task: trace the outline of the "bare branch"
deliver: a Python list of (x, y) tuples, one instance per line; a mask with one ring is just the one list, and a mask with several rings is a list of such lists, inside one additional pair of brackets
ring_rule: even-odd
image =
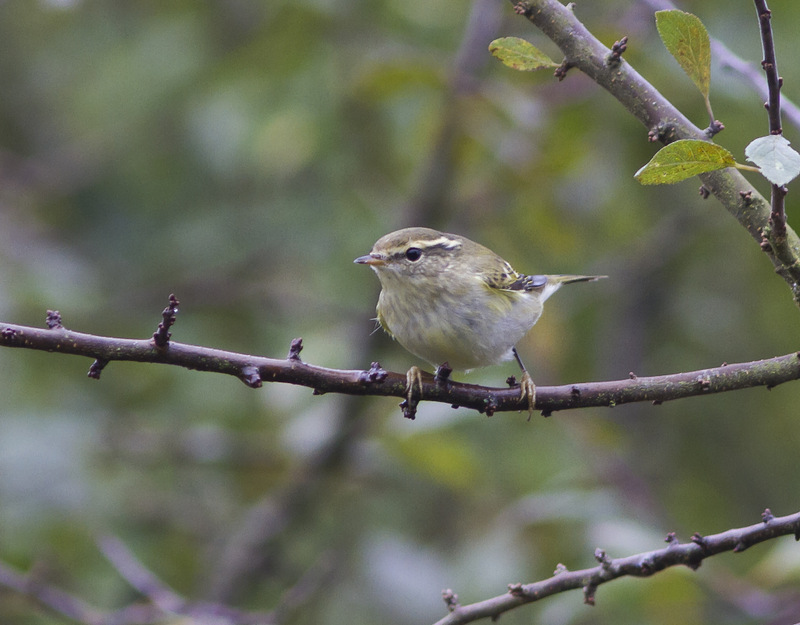
[[(284, 360), (225, 351), (170, 341), (165, 348), (158, 348), (153, 341), (104, 337), (61, 329), (41, 329), (0, 322), (0, 345), (90, 357), (98, 361), (127, 361), (157, 363), (180, 366), (189, 369), (233, 375), (251, 387), (260, 386), (260, 381), (286, 383), (309, 387), (317, 394), (332, 392), (359, 395), (406, 397), (407, 374), (384, 371), (377, 362), (368, 370), (336, 370), (313, 365), (299, 360), (298, 342)], [(757, 386), (771, 387), (800, 378), (800, 359), (797, 352), (769, 359), (681, 373), (650, 377), (639, 377), (631, 373), (629, 379), (537, 387), (536, 408), (546, 416), (558, 410), (614, 405), (645, 401), (660, 403), (686, 397), (724, 392)], [(490, 416), (496, 412), (527, 410), (527, 405), (521, 401), (519, 387), (498, 388), (438, 380), (431, 374), (422, 373), (422, 397), (426, 400), (475, 409)]]
[(597, 567), (575, 571), (570, 571), (560, 564), (551, 578), (528, 584), (509, 584), (508, 593), (475, 603), (466, 605), (454, 604), (452, 597), (456, 596), (451, 589), (444, 596), (450, 614), (438, 621), (435, 625), (454, 625), (467, 623), (486, 618), (496, 619), (503, 613), (523, 605), (569, 590), (582, 589), (586, 604), (594, 605), (596, 589), (602, 584), (622, 576), (647, 577), (674, 565), (684, 565), (695, 571), (705, 558), (727, 551), (739, 553), (753, 545), (781, 536), (794, 535), (796, 540), (800, 540), (800, 512), (784, 517), (776, 517), (767, 509), (762, 515), (762, 522), (747, 527), (729, 530), (715, 535), (703, 536), (696, 533), (689, 542), (679, 543), (673, 534), (667, 535), (668, 546), (662, 549), (615, 559), (610, 557), (601, 549), (596, 550), (595, 557), (599, 563)]

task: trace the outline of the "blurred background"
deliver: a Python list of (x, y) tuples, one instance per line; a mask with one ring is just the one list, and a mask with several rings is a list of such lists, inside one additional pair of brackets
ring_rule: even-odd
[[(560, 60), (557, 50), (502, 0), (343, 0), (187, 2), (60, 0), (6, 0), (0, 3), (0, 320), (43, 327), (47, 308), (61, 311), (66, 328), (104, 335), (146, 339), (155, 329), (170, 292), (182, 301), (174, 340), (282, 358), (294, 337), (304, 338), (304, 360), (332, 368), (367, 368), (373, 359), (398, 372), (419, 363), (381, 332), (373, 333), (378, 283), (372, 272), (351, 262), (385, 232), (413, 224), (469, 235), (528, 273), (599, 273), (610, 279), (561, 290), (520, 350), (540, 386), (671, 373), (790, 353), (800, 345), (800, 318), (785, 285), (751, 239), (714, 199), (701, 200), (697, 180), (666, 188), (640, 187), (632, 175), (658, 148), (616, 101), (573, 70), (560, 84), (547, 72), (526, 75), (506, 68), (486, 52), (496, 36), (521, 35)], [(283, 624), (433, 623), (447, 613), (440, 592), (451, 587), (466, 604), (506, 592), (508, 583), (546, 579), (560, 562), (572, 570), (593, 566), (596, 546), (615, 557), (660, 548), (667, 531), (688, 538), (757, 522), (766, 506), (779, 516), (798, 511), (797, 384), (670, 402), (564, 412), (545, 419), (514, 413), (486, 416), (423, 402), (416, 421), (403, 420), (396, 399), (312, 395), (310, 389), (268, 384), (254, 391), (233, 378), (154, 365), (111, 363), (99, 381), (87, 379), (87, 359), (0, 349), (0, 563), (109, 612), (139, 597), (103, 552), (126, 550), (183, 597), (273, 614)], [(800, 550), (790, 537), (706, 561), (697, 573), (680, 567), (647, 579), (623, 579), (599, 588), (595, 608), (584, 606), (580, 592), (562, 594), (503, 615), (505, 624), (795, 623), (800, 613)], [(577, 14), (606, 45), (628, 34), (626, 59), (702, 128), (708, 123), (702, 99), (656, 37), (651, 3), (607, 0), (578, 4)], [(727, 130), (716, 138), (743, 163), (745, 144), (768, 130), (761, 99), (745, 79), (714, 64), (711, 103)], [(700, 17), (712, 34), (757, 69), (762, 56), (753, 3), (706, 0), (680, 4)], [(784, 97), (800, 101), (799, 7), (791, 0), (771, 1)], [(0, 588), (0, 623), (46, 625), (73, 622), (6, 588)], [(455, 378), (498, 386), (516, 370), (511, 362)], [(789, 193), (788, 218), (797, 226), (796, 199)], [(796, 144), (798, 129), (786, 124), (786, 137)]]

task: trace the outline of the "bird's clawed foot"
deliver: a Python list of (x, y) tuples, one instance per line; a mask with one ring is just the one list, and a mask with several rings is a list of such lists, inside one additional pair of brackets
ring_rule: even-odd
[(415, 419), (417, 406), (422, 397), (422, 372), (420, 368), (416, 366), (412, 366), (408, 371), (406, 375), (406, 399), (399, 405), (403, 410), (404, 417), (410, 419)]
[(528, 410), (529, 414), (528, 421), (530, 421), (534, 410), (536, 397), (536, 387), (529, 373), (524, 369), (520, 383), (521, 395), (519, 400), (523, 403), (527, 397)]
[[(423, 393), (422, 370), (416, 366), (412, 366), (408, 371), (406, 375), (406, 399), (399, 404), (403, 411), (404, 417), (411, 419), (415, 419), (417, 406), (422, 397)], [(434, 380), (437, 385), (446, 387), (449, 383), (452, 369), (446, 361), (437, 367), (434, 376)]]
[(536, 387), (531, 377), (523, 363), (515, 347), (513, 347), (511, 351), (522, 371), (522, 377), (520, 381), (521, 394), (520, 398), (520, 402), (523, 402), (527, 398), (529, 416), (527, 421), (530, 421), (534, 410), (536, 397)]

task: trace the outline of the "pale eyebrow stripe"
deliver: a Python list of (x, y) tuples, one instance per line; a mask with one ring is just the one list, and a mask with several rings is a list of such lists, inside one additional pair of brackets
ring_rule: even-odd
[(459, 248), (462, 245), (460, 241), (442, 236), (442, 237), (425, 242), (419, 246), (425, 248), (430, 248), (439, 247), (450, 250)]

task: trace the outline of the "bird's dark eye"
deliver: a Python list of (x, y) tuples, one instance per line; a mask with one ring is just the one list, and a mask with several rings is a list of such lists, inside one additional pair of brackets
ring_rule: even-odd
[(421, 258), (422, 254), (421, 249), (414, 247), (409, 247), (405, 253), (405, 257), (410, 261), (415, 262)]

